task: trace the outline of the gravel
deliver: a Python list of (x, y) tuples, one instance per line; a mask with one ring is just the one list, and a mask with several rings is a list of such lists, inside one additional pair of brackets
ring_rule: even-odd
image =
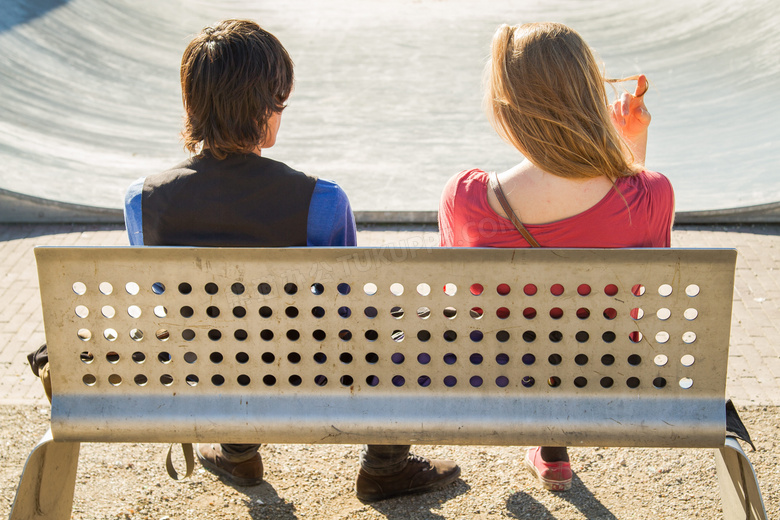
[[(365, 506), (355, 498), (353, 489), (359, 450), (355, 445), (271, 445), (262, 447), (267, 482), (252, 488), (232, 487), (197, 465), (192, 477), (177, 483), (168, 477), (164, 467), (167, 444), (82, 444), (72, 517), (76, 519), (170, 520), (191, 519), (419, 519), (714, 519), (722, 517), (714, 457), (711, 450), (669, 449), (582, 448), (570, 450), (575, 474), (571, 492), (551, 493), (542, 489), (522, 466), (523, 447), (440, 446), (418, 446), (414, 451), (429, 458), (454, 458), (462, 467), (461, 479), (446, 489), (425, 495), (393, 499)], [(49, 425), (48, 406), (0, 406), (0, 468), (0, 514), (8, 515), (25, 458)], [(738, 409), (756, 444), (757, 452), (747, 452), (758, 474), (769, 518), (780, 518), (780, 422), (775, 407), (743, 407)]]

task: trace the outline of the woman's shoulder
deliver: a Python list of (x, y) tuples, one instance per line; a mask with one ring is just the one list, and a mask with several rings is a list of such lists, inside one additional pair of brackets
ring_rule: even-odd
[(487, 185), (489, 174), (483, 170), (479, 169), (463, 170), (452, 176), (447, 182), (445, 186), (445, 193), (451, 193), (452, 195), (466, 193), (472, 193), (475, 191), (484, 190), (484, 186)]

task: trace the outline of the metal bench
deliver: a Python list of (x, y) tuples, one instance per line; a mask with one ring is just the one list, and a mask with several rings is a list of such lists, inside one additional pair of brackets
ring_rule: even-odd
[(541, 445), (715, 448), (725, 518), (767, 518), (755, 474), (738, 443), (726, 433), (725, 393), (736, 251), (707, 249), (568, 250), (403, 248), (290, 248), (286, 249), (45, 247), (35, 248), (52, 379), (51, 429), (27, 460), (10, 518), (70, 518), (80, 442), (208, 442)]

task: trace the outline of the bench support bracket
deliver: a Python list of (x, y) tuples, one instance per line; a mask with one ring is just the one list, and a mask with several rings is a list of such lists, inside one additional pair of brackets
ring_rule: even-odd
[(725, 446), (715, 451), (715, 457), (722, 502), (724, 520), (768, 520), (756, 474), (752, 465), (736, 439), (732, 437), (726, 437)]

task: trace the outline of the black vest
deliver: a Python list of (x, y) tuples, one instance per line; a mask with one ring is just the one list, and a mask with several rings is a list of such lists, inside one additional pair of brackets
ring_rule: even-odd
[(145, 179), (142, 198), (143, 241), (145, 245), (245, 247), (285, 247), (306, 245), (309, 206), (317, 179), (292, 169), (283, 163), (252, 154), (228, 156), (225, 160), (217, 160), (207, 152), (160, 174), (152, 175)]

